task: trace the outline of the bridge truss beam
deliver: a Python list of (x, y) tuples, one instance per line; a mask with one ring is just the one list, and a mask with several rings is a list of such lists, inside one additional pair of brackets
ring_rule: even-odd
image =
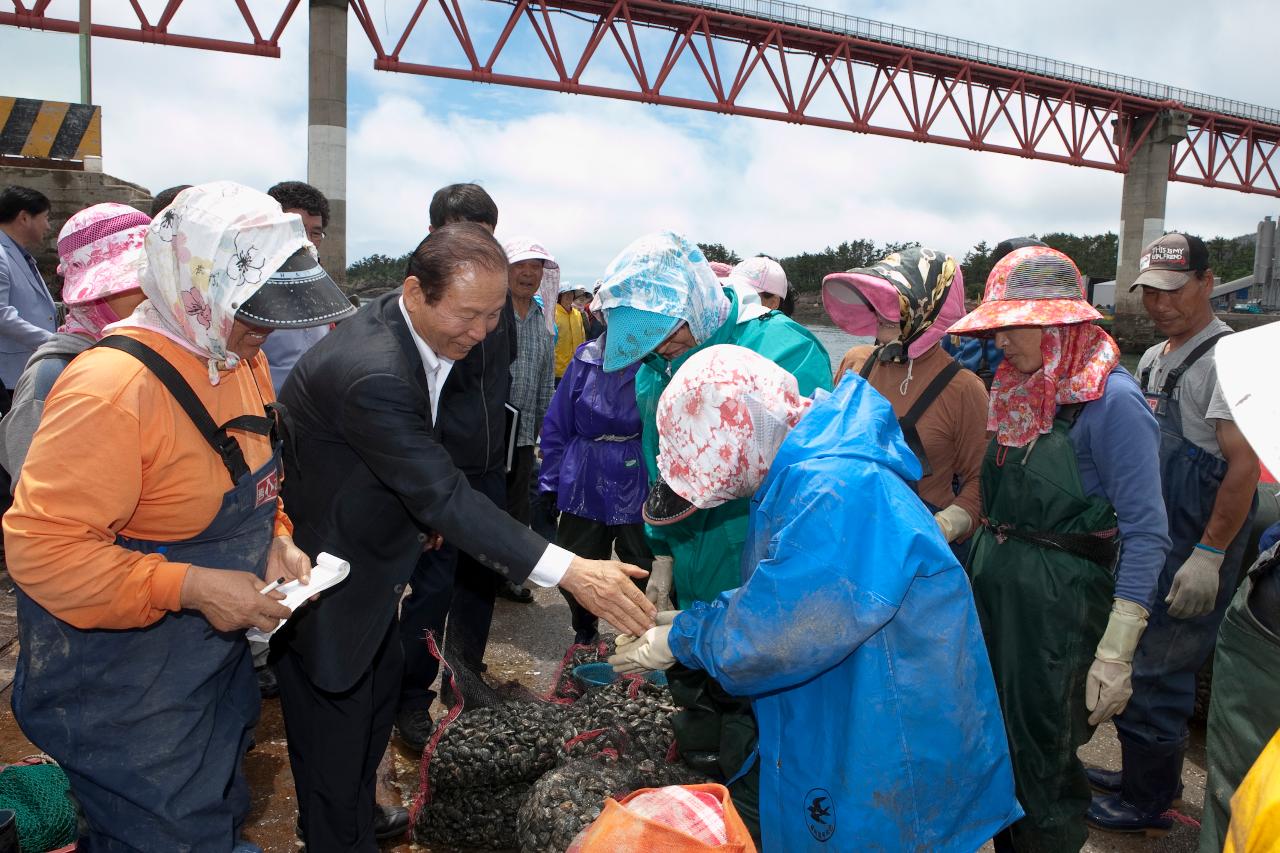
[[(1280, 197), (1280, 127), (962, 58), (665, 0), (509, 0), (511, 11), (495, 42), (485, 50), (474, 37), (465, 12), (479, 5), (458, 0), (421, 0), (389, 51), (384, 45), (366, 0), (349, 1), (375, 52), (376, 69), (665, 105), (899, 138), (1126, 173), (1158, 113), (1175, 109), (1190, 113), (1188, 138), (1170, 152), (1169, 178), (1173, 181)], [(449, 23), (435, 31), (455, 39), (464, 61), (453, 66), (415, 61), (404, 53), (425, 12), (433, 4)], [(544, 51), (551, 71), (542, 76), (504, 72), (498, 68), (519, 27)], [(627, 85), (583, 80), (607, 43), (621, 54)], [(706, 95), (672, 92), (676, 71), (682, 62), (705, 81)], [(585, 22), (592, 28), (581, 50), (568, 50), (563, 31)], [(643, 49), (655, 29), (669, 34), (661, 51)], [(818, 109), (819, 102), (838, 105), (835, 113)], [(766, 92), (771, 103), (759, 103), (759, 93)]]

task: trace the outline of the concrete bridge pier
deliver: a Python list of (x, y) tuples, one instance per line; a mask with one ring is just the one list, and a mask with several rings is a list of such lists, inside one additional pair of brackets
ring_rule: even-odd
[(309, 108), (307, 181), (325, 194), (330, 203), (330, 219), (320, 251), (321, 266), (340, 284), (345, 284), (346, 259), (347, 45), (347, 0), (309, 0), (310, 23), (309, 32)]
[(1127, 290), (1138, 274), (1139, 259), (1143, 248), (1164, 233), (1166, 200), (1172, 147), (1187, 138), (1188, 113), (1166, 110), (1146, 118), (1153, 125), (1146, 139), (1134, 153), (1123, 184), (1117, 276), (1116, 281), (1114, 334), (1124, 351), (1141, 351), (1155, 341), (1154, 330), (1143, 309), (1140, 290), (1130, 294)]

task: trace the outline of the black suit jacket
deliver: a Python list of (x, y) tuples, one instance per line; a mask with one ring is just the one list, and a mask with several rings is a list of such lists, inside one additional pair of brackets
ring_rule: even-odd
[(299, 657), (314, 685), (329, 692), (345, 692), (366, 672), (391, 622), (429, 530), (439, 532), (451, 543), (517, 583), (525, 581), (547, 546), (546, 541), (515, 521), (483, 495), (473, 491), (442, 445), (432, 422), (427, 381), (419, 355), (398, 304), (399, 293), (390, 293), (366, 305), (308, 351), (294, 368), (279, 395), (288, 410), (284, 503), (295, 526), (295, 541), (312, 559), (323, 550), (351, 562), (349, 579), (301, 609), (279, 636)]

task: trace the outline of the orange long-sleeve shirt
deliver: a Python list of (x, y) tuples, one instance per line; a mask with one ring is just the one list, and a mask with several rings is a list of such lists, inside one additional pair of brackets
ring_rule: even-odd
[[(106, 348), (89, 350), (72, 361), (56, 383), (48, 399), (19, 480), (12, 508), (3, 519), (9, 573), (25, 592), (54, 615), (78, 628), (140, 628), (159, 620), (166, 612), (180, 609), (180, 592), (189, 564), (168, 562), (162, 554), (143, 554), (113, 544), (117, 534), (141, 540), (177, 542), (194, 537), (210, 525), (232, 483), (226, 467), (167, 389), (135, 357)], [(121, 332), (148, 345), (179, 370), (218, 424), (244, 414), (258, 415), (275, 396), (265, 356), (221, 374), (220, 385), (210, 385), (206, 361), (162, 336), (139, 328)], [(267, 437), (233, 431), (251, 471), (265, 463), (272, 453)], [(277, 498), (276, 535), (291, 533), (291, 526)]]

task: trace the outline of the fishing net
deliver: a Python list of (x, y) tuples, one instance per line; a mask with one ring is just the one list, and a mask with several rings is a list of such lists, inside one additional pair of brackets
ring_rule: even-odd
[(19, 764), (7, 766), (0, 773), (0, 808), (15, 811), (20, 846), (23, 851), (47, 851), (70, 844), (76, 839), (76, 819), (74, 807), (69, 797), (69, 782), (63, 770), (45, 757), (32, 757)]
[(516, 834), (520, 849), (526, 853), (558, 853), (567, 849), (576, 836), (599, 816), (607, 798), (620, 799), (631, 791), (642, 788), (695, 783), (706, 780), (685, 766), (647, 759), (636, 759), (601, 753), (592, 757), (572, 761), (543, 775), (532, 787), (517, 814)]
[(414, 836), (418, 843), (490, 850), (508, 850), (518, 847), (517, 828), (517, 813), (531, 790), (531, 784), (526, 782), (505, 786), (440, 789), (434, 792), (432, 800), (421, 807), (414, 820)]
[(428, 647), (442, 662), (442, 671), (451, 705), (423, 752), (419, 793), (413, 808), (414, 837), (420, 842), (467, 847), (563, 850), (578, 832), (594, 820), (608, 796), (640, 788), (699, 781), (701, 777), (675, 760), (670, 719), (676, 709), (667, 688), (630, 675), (606, 686), (584, 690), (571, 676), (576, 665), (603, 661), (610, 654), (608, 644), (571, 647), (562, 660), (552, 691), (543, 698), (516, 684), (492, 685), (481, 675), (440, 654), (433, 637), (428, 637)]

